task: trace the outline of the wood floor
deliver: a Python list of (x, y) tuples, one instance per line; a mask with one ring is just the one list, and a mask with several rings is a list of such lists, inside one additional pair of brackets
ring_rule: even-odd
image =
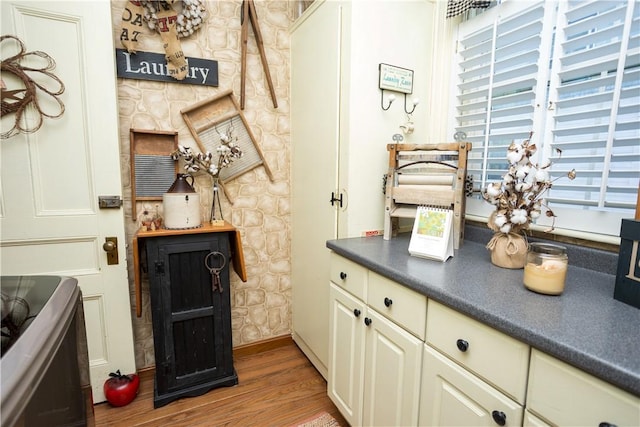
[(315, 414), (324, 411), (333, 415), (343, 427), (349, 426), (328, 397), (326, 391), (326, 382), (291, 339), (280, 340), (278, 347), (255, 353), (234, 351), (234, 364), (240, 382), (236, 386), (219, 388), (197, 397), (182, 398), (157, 409), (153, 409), (153, 370), (140, 372), (141, 382), (138, 396), (131, 404), (119, 408), (103, 403), (94, 406), (96, 427), (111, 426), (164, 426), (170, 427), (219, 426), (294, 426)]

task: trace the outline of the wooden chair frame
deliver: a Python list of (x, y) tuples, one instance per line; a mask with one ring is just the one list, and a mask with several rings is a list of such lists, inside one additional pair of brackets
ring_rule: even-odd
[[(427, 144), (388, 144), (387, 149), (389, 153), (389, 167), (386, 179), (385, 194), (384, 239), (387, 240), (396, 235), (398, 231), (399, 218), (415, 218), (417, 206), (424, 205), (435, 206), (453, 210), (454, 249), (458, 249), (463, 239), (465, 208), (465, 184), (467, 168), (467, 156), (472, 144), (468, 142), (455, 142), (453, 143)], [(416, 183), (400, 184), (404, 168), (409, 166), (425, 166), (433, 171), (438, 171), (437, 175), (406, 174), (416, 178)], [(402, 165), (400, 160), (405, 161)]]

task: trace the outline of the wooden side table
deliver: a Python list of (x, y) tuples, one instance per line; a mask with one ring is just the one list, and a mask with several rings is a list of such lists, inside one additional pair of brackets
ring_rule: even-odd
[[(201, 228), (185, 230), (163, 230), (137, 233), (134, 242), (134, 253), (139, 257), (139, 250), (145, 246), (150, 290), (156, 370), (154, 392), (154, 407), (159, 407), (181, 397), (200, 395), (214, 388), (238, 384), (238, 379), (233, 365), (230, 299), (230, 265), (234, 266), (242, 280), (247, 281), (239, 234), (236, 229), (228, 224), (216, 227), (208, 224)], [(136, 272), (139, 280), (140, 263), (136, 262)], [(139, 292), (136, 297), (139, 304)]]

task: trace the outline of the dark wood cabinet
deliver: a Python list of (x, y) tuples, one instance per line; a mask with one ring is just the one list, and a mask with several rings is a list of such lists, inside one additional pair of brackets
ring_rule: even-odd
[[(150, 290), (156, 369), (155, 373), (154, 406), (159, 407), (181, 397), (200, 395), (216, 387), (235, 385), (239, 382), (233, 364), (230, 303), (230, 267), (237, 258), (237, 235), (232, 231), (216, 231), (208, 232), (202, 229), (199, 233), (159, 235), (155, 237), (145, 236), (146, 260)], [(219, 269), (219, 280), (214, 282), (211, 269)]]

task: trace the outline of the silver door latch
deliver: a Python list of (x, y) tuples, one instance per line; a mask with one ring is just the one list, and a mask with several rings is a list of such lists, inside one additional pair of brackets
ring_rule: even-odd
[(109, 209), (111, 208), (118, 209), (122, 206), (123, 202), (120, 196), (99, 196), (99, 208), (102, 209)]

